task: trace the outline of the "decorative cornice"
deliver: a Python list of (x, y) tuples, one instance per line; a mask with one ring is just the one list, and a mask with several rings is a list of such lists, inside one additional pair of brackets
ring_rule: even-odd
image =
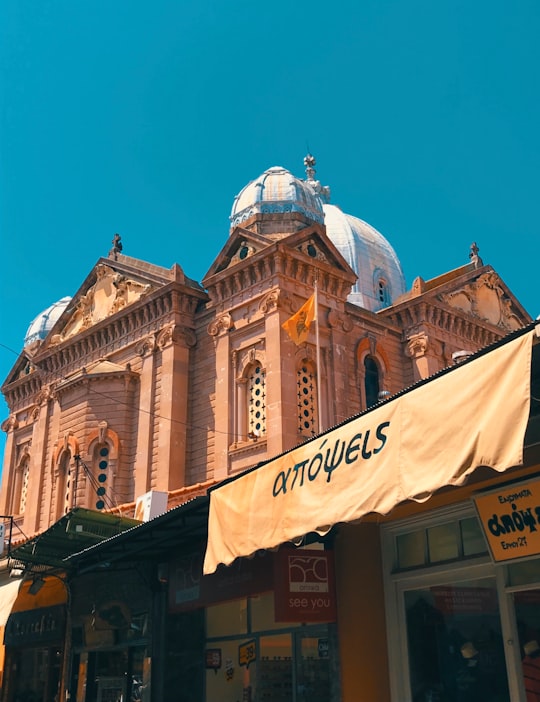
[(346, 333), (350, 332), (353, 328), (353, 322), (350, 316), (340, 313), (333, 309), (332, 308), (329, 312), (327, 317), (330, 327), (335, 329), (340, 328)]
[(209, 324), (208, 328), (208, 332), (211, 336), (215, 336), (222, 335), (230, 331), (234, 328), (234, 324), (232, 316), (228, 312), (218, 316), (214, 321)]

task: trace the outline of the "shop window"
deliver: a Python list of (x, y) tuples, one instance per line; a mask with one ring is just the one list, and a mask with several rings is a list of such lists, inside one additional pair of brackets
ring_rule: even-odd
[(430, 527), (418, 529), (403, 533), (396, 536), (396, 560), (398, 570), (431, 565), (442, 562), (487, 554), (487, 547), (476, 516), (441, 524)]
[(364, 360), (364, 380), (366, 403), (366, 407), (370, 407), (376, 404), (378, 400), (380, 388), (379, 369), (377, 362), (372, 356), (367, 356)]
[(398, 559), (398, 568), (403, 569), (424, 565), (426, 560), (425, 534), (424, 530), (415, 531), (397, 536), (396, 542)]
[(497, 590), (493, 579), (486, 578), (458, 582), (450, 581), (444, 584), (405, 591), (404, 595), (407, 629), (410, 689), (410, 700), (449, 700), (458, 702), (509, 701), (502, 633), (498, 608)]
[[(274, 603), (274, 593), (270, 592), (255, 596), (250, 599), (250, 613), (252, 628), (255, 630), (269, 630), (282, 628), (284, 624), (275, 622)], [(297, 626), (294, 622), (291, 626)]]
[(216, 605), (207, 608), (207, 637), (225, 636), (247, 632), (247, 602), (244, 598)]
[(266, 379), (265, 372), (260, 363), (256, 363), (251, 368), (248, 377), (248, 435), (256, 437), (262, 436), (266, 431)]
[(533, 559), (535, 560), (519, 561), (508, 564), (508, 584), (513, 587), (527, 585), (540, 585), (540, 559)]
[(427, 529), (428, 547), (428, 557), (430, 563), (435, 563), (455, 559), (459, 557), (458, 532), (456, 523), (447, 523)]
[(205, 656), (206, 673), (205, 682), (205, 702), (237, 702), (241, 700), (256, 700), (260, 702), (327, 702), (331, 697), (330, 663), (334, 655), (330, 641), (328, 626), (323, 624), (307, 625), (299, 623), (275, 623), (274, 618), (274, 592), (269, 592), (233, 602), (208, 607), (206, 611), (207, 632)]
[(298, 430), (301, 435), (308, 436), (312, 436), (318, 432), (317, 383), (315, 365), (305, 359), (297, 371), (297, 391), (298, 413)]
[(465, 557), (483, 554), (486, 553), (486, 544), (482, 529), (478, 520), (475, 516), (467, 519), (463, 519), (459, 522), (461, 533), (461, 539), (463, 550), (463, 556)]

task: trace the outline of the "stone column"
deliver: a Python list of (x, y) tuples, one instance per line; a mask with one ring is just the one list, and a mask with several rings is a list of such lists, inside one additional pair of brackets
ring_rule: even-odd
[[(44, 388), (40, 394), (33, 412), (34, 421), (32, 429), (32, 448), (30, 454), (30, 471), (28, 487), (27, 506), (24, 519), (24, 531), (30, 534), (39, 531), (42, 525), (40, 518), (41, 514), (42, 504), (49, 505), (51, 500), (51, 494), (52, 490), (51, 481), (46, 481), (47, 458), (47, 449), (49, 433), (49, 424), (50, 416), (55, 400), (50, 388)], [(44, 520), (43, 526), (48, 526), (49, 522)], [(44, 515), (46, 520), (49, 515)]]
[(4, 421), (1, 428), (7, 433), (4, 456), (2, 479), (2, 488), (0, 494), (0, 514), (7, 515), (11, 513), (10, 496), (13, 490), (15, 463), (15, 456), (14, 452), (15, 446), (14, 437), (14, 433), (18, 423), (14, 414)]
[(234, 384), (234, 375), (231, 360), (231, 346), (229, 332), (233, 327), (233, 321), (230, 313), (225, 313), (218, 316), (209, 326), (208, 331), (215, 339), (216, 386), (215, 395), (215, 435), (214, 439), (215, 451), (215, 458), (214, 479), (221, 480), (228, 476), (229, 464), (228, 452), (230, 446), (233, 442), (233, 419), (232, 415)]
[(189, 419), (188, 412), (189, 362), (190, 348), (196, 344), (195, 334), (189, 329), (172, 324), (157, 335), (157, 346), (161, 351), (162, 377), (167, 379), (167, 383), (162, 383), (160, 401), (157, 462), (155, 489), (163, 491), (175, 490), (185, 486), (186, 468), (187, 430)]
[(136, 454), (134, 470), (134, 500), (146, 493), (150, 488), (151, 467), (152, 459), (152, 441), (154, 424), (153, 413), (155, 398), (155, 354), (156, 342), (155, 337), (152, 333), (138, 345), (137, 352), (142, 358), (142, 365), (140, 379), (138, 417), (137, 416), (138, 427), (136, 443)]

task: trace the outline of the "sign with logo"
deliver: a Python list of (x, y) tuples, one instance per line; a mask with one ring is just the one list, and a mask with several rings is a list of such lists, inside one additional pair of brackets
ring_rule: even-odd
[(219, 648), (210, 648), (205, 650), (205, 665), (206, 669), (212, 669), (216, 671), (220, 669), (222, 665), (222, 650)]
[(494, 561), (500, 562), (533, 556), (540, 554), (540, 480), (510, 485), (492, 492), (476, 495), (474, 500), (480, 521)]
[(254, 639), (244, 643), (240, 645), (238, 650), (239, 656), (239, 665), (247, 667), (256, 660), (256, 642)]
[(277, 622), (330, 622), (336, 620), (336, 604), (333, 559), (333, 552), (312, 549), (283, 549), (276, 554), (274, 600), (275, 598), (275, 617)]

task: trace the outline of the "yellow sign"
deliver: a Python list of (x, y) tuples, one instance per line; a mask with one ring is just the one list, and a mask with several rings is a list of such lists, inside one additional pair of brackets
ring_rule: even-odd
[(477, 511), (494, 561), (498, 562), (533, 556), (540, 553), (540, 480), (510, 485), (491, 493), (474, 496)]
[(255, 640), (251, 640), (239, 646), (239, 664), (242, 666), (247, 666), (256, 660), (256, 644)]

